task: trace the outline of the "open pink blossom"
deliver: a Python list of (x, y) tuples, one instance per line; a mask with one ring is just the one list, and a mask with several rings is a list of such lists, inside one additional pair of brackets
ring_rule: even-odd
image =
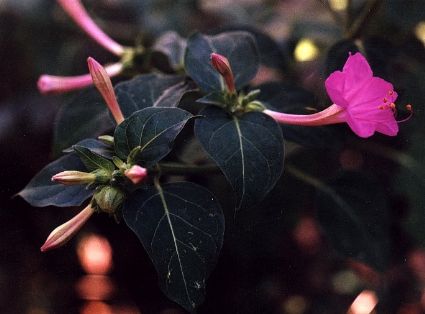
[(64, 10), (74, 21), (83, 30), (93, 39), (105, 48), (114, 54), (120, 56), (124, 53), (125, 49), (124, 47), (116, 42), (101, 30), (91, 18), (79, 0), (58, 0), (58, 3)]
[[(92, 78), (90, 74), (86, 74), (82, 75), (65, 77), (66, 76), (54, 76), (45, 74), (40, 76), (37, 85), (40, 92), (44, 94), (49, 94), (62, 93), (84, 88), (93, 84)], [(109, 76), (112, 77), (116, 76), (121, 73), (123, 69), (123, 65), (120, 63), (117, 63), (106, 66), (105, 69)]]
[[(327, 92), (334, 104), (322, 111), (311, 115), (298, 115), (281, 113), (269, 110), (264, 110), (265, 113), (271, 116), (279, 123), (296, 125), (315, 126), (346, 122), (357, 135), (364, 138), (372, 136), (376, 132), (391, 136), (395, 136), (398, 132), (398, 123), (395, 118), (395, 101), (397, 97), (397, 93), (393, 90), (392, 84), (378, 77), (374, 77), (371, 69), (367, 61), (359, 52), (349, 56), (344, 66), (342, 71), (335, 71), (328, 77), (325, 83)], [(406, 106), (409, 111), (411, 106)]]

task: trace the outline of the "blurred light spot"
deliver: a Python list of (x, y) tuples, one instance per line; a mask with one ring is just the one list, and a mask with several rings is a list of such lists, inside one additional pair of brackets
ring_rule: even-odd
[(374, 309), (378, 302), (377, 296), (376, 296), (375, 292), (368, 290), (363, 290), (357, 297), (353, 302), (348, 312), (348, 314), (367, 314), (371, 313)]
[(257, 72), (256, 76), (252, 79), (251, 84), (255, 85), (259, 85), (266, 82), (277, 81), (281, 80), (281, 76), (278, 70), (270, 68), (266, 66), (262, 65), (260, 65)]
[(349, 270), (345, 270), (345, 271), (338, 272), (332, 279), (332, 285), (336, 293), (341, 294), (351, 294), (360, 286), (361, 282), (354, 272)]
[[(113, 306), (113, 310), (114, 314), (140, 314), (140, 312), (135, 306), (125, 305), (121, 305), (117, 306)], [(186, 314), (183, 312), (178, 312), (178, 314)]]
[(100, 275), (107, 274), (111, 270), (112, 266), (112, 249), (107, 239), (104, 237), (97, 235), (94, 234), (83, 237), (80, 241), (77, 248), (77, 252), (81, 265), (86, 272), (90, 274), (96, 274)]
[(337, 11), (343, 11), (347, 9), (348, 5), (348, 0), (329, 0), (329, 4), (332, 10)]
[(28, 314), (49, 314), (49, 312), (45, 309), (37, 307), (33, 307), (35, 308), (31, 308), (25, 313)]
[(304, 38), (297, 43), (297, 44), (294, 51), (294, 56), (296, 60), (300, 62), (311, 61), (317, 58), (319, 54), (319, 50), (315, 43), (310, 39)]
[(284, 301), (282, 309), (284, 314), (301, 314), (306, 312), (307, 308), (307, 302), (305, 298), (301, 296), (297, 295), (293, 296), (291, 296)]
[(97, 301), (109, 299), (114, 291), (114, 286), (109, 277), (100, 275), (86, 275), (79, 279), (76, 285), (76, 289), (81, 299)]
[(415, 304), (409, 303), (411, 304), (403, 304), (397, 312), (397, 314), (423, 314), (423, 310), (422, 312), (421, 307), (419, 304)]
[(316, 222), (313, 218), (309, 217), (301, 218), (294, 231), (294, 237), (297, 243), (303, 251), (314, 253), (319, 249), (320, 243), (320, 234), (319, 229)]
[(423, 283), (425, 283), (425, 251), (421, 249), (417, 249), (410, 253), (407, 260), (409, 268), (410, 268), (418, 279)]
[(357, 151), (349, 149), (346, 149), (340, 154), (339, 159), (341, 165), (343, 169), (348, 170), (357, 170), (361, 168), (363, 164), (363, 158), (362, 154)]
[(422, 21), (418, 23), (415, 28), (415, 34), (419, 41), (420, 40), (425, 46), (425, 21)]
[(113, 314), (113, 312), (110, 306), (105, 303), (101, 302), (87, 302), (81, 309), (80, 314)]

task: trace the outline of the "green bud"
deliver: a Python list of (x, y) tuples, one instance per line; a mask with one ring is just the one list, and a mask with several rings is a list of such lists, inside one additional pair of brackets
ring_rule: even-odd
[(100, 184), (104, 184), (109, 183), (109, 182), (111, 179), (111, 173), (104, 169), (98, 169), (92, 172), (95, 176), (95, 183)]
[(121, 159), (116, 156), (113, 156), (112, 158), (112, 162), (114, 163), (117, 168), (123, 171), (127, 170), (127, 164), (122, 161)]
[(125, 198), (124, 192), (120, 189), (116, 187), (108, 186), (104, 186), (94, 194), (94, 199), (98, 207), (103, 211), (110, 214), (115, 213), (117, 209), (121, 206)]
[(248, 103), (246, 107), (246, 111), (264, 111), (266, 109), (264, 105), (261, 102), (257, 101), (253, 101), (249, 103)]
[(113, 136), (107, 135), (100, 135), (102, 136), (98, 136), (98, 139), (104, 143), (108, 145), (114, 145), (114, 140)]

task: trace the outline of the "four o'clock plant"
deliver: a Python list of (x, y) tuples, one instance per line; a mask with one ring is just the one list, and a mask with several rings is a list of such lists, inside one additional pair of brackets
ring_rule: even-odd
[[(225, 221), (220, 201), (206, 188), (212, 176), (224, 175), (235, 193), (230, 217), (236, 219), (264, 200), (283, 174), (285, 153), (283, 125), (293, 125), (308, 128), (314, 133), (315, 127), (346, 122), (356, 135), (363, 138), (370, 137), (376, 132), (395, 137), (399, 130), (395, 106), (397, 95), (392, 84), (374, 75), (366, 59), (361, 53), (349, 54), (342, 70), (333, 73), (323, 82), (333, 104), (321, 111), (306, 116), (274, 111), (265, 99), (262, 85), (255, 89), (249, 87), (262, 61), (255, 38), (250, 32), (232, 31), (211, 36), (195, 33), (186, 40), (174, 36), (171, 53), (162, 47), (162, 53), (169, 57), (169, 63), (176, 65), (174, 73), (170, 75), (154, 73), (138, 75), (113, 87), (110, 77), (121, 73), (135, 53), (135, 49), (122, 46), (107, 36), (90, 18), (78, 0), (57, 1), (76, 23), (94, 40), (121, 59), (119, 63), (104, 67), (92, 58), (87, 59), (90, 74), (75, 78), (53, 78), (45, 75), (38, 80), (41, 92), (62, 92), (93, 84), (105, 105), (98, 113), (80, 96), (71, 104), (84, 103), (78, 110), (91, 112), (89, 131), (79, 132), (79, 122), (72, 114), (63, 141), (75, 140), (75, 144), (65, 150), (63, 155), (40, 171), (19, 194), (33, 206), (83, 207), (82, 211), (67, 222), (53, 230), (41, 248), (43, 252), (63, 246), (94, 214), (103, 213), (125, 223), (138, 237), (157, 270), (159, 285), (164, 294), (190, 312), (195, 312), (205, 297), (206, 282), (218, 259), (223, 243)], [(189, 161), (179, 154), (187, 148), (186, 143), (195, 141), (201, 145), (203, 151)], [(73, 138), (74, 134), (88, 134), (88, 138)], [(196, 183), (189, 181), (194, 175), (200, 178)], [(318, 185), (314, 179), (308, 178), (309, 182)]]

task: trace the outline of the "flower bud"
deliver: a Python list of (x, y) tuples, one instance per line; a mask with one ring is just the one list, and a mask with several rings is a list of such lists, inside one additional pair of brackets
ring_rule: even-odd
[(115, 212), (119, 208), (123, 202), (125, 198), (124, 192), (120, 189), (116, 187), (110, 186), (104, 186), (98, 191), (94, 194), (94, 199), (99, 208), (103, 211), (111, 214)]
[(210, 57), (211, 59), (211, 63), (215, 70), (222, 76), (225, 81), (227, 89), (230, 93), (234, 93), (236, 90), (234, 82), (234, 78), (230, 64), (227, 58), (219, 54), (215, 53), (211, 53)]
[(40, 250), (43, 252), (53, 249), (57, 248), (65, 244), (68, 240), (72, 238), (75, 234), (86, 222), (90, 218), (94, 211), (90, 204), (80, 212), (80, 213), (73, 217), (72, 219), (61, 225), (52, 231), (43, 245)]
[(115, 120), (118, 124), (122, 122), (124, 118), (118, 103), (116, 97), (112, 84), (111, 80), (108, 74), (104, 68), (93, 58), (89, 57), (87, 60), (90, 73), (94, 84), (102, 96), (105, 101)]
[(125, 171), (124, 175), (134, 183), (132, 184), (137, 184), (141, 182), (146, 178), (147, 178), (147, 169), (142, 167), (138, 165), (133, 165), (131, 168)]
[(52, 181), (67, 185), (87, 184), (92, 183), (96, 181), (96, 174), (92, 173), (88, 173), (79, 171), (64, 171), (54, 175), (51, 179)]

